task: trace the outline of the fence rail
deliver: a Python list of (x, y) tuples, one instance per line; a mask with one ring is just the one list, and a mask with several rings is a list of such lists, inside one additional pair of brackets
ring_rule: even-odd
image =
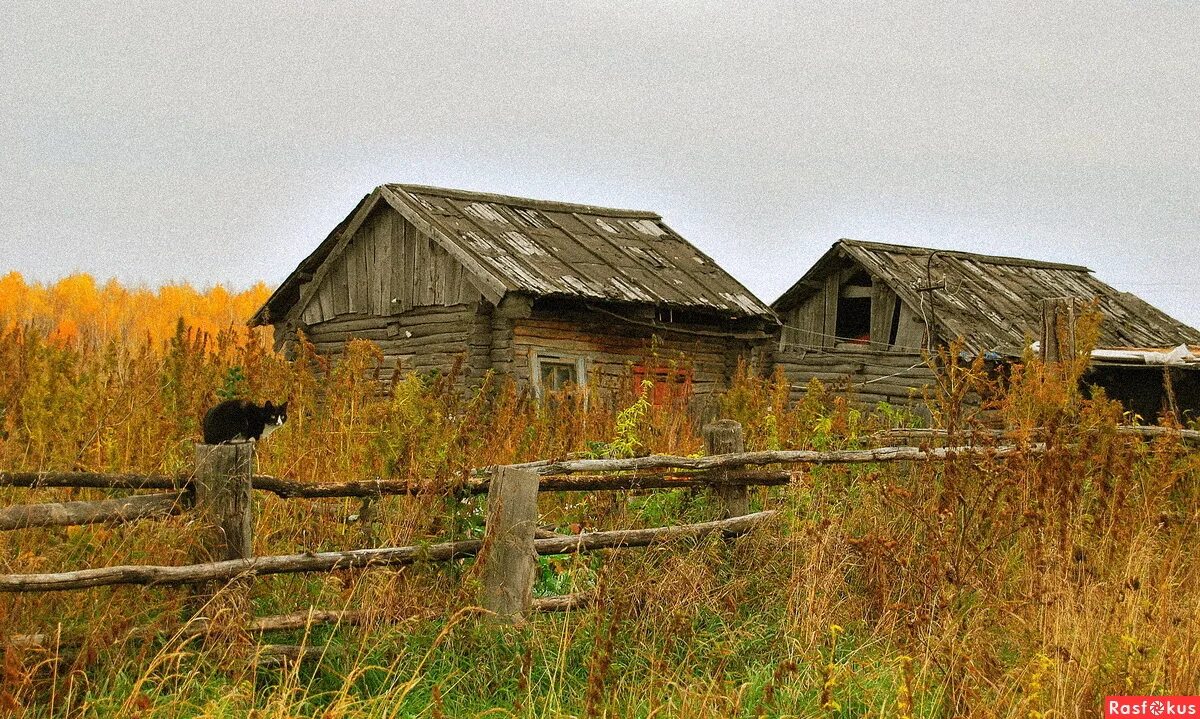
[[(648, 546), (656, 542), (718, 534), (735, 537), (769, 520), (774, 512), (749, 513), (748, 485), (784, 485), (794, 479), (796, 466), (899, 462), (990, 461), (1047, 453), (1044, 443), (926, 447), (906, 445), (846, 450), (791, 450), (744, 452), (741, 426), (724, 420), (705, 427), (706, 457), (655, 455), (634, 458), (549, 460), (477, 470), (458, 487), (436, 488), (400, 480), (375, 480), (310, 484), (253, 473), (254, 444), (197, 445), (195, 472), (178, 476), (117, 474), (0, 472), (0, 486), (153, 490), (157, 493), (82, 502), (56, 502), (0, 508), (0, 530), (160, 518), (186, 511), (197, 513), (200, 536), (192, 564), (177, 566), (134, 565), (96, 568), (57, 573), (0, 575), (0, 592), (50, 592), (118, 585), (166, 586), (214, 584), (273, 574), (400, 566), (478, 556), (483, 568), (482, 605), (504, 621), (518, 622), (536, 608), (531, 596), (537, 556)], [(251, 557), (252, 488), (290, 499), (369, 497), (451, 492), (468, 495), (488, 493), (488, 511), (484, 538), (427, 545)], [(702, 523), (644, 529), (625, 529), (559, 536), (538, 531), (536, 497), (539, 492), (651, 489), (707, 486), (715, 490), (724, 518)], [(1156, 427), (1118, 427), (1118, 433), (1151, 438), (1168, 435), (1190, 443), (1200, 440), (1200, 432)], [(880, 437), (972, 439), (971, 433), (950, 435), (936, 430), (894, 430)], [(988, 437), (1005, 437), (1004, 433), (984, 432)], [(565, 597), (560, 607), (572, 605)]]

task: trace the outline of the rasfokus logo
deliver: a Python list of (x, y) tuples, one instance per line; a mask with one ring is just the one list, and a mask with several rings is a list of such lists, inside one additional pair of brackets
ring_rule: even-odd
[(1104, 715), (1106, 719), (1121, 717), (1200, 717), (1200, 696), (1110, 696), (1105, 698)]

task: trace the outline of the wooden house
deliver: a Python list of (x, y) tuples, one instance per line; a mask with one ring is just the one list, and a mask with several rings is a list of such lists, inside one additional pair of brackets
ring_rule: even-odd
[(812, 377), (849, 384), (861, 401), (909, 402), (934, 379), (921, 353), (958, 338), (967, 354), (1001, 359), (1018, 357), (1042, 335), (1042, 300), (1073, 297), (1096, 302), (1103, 316), (1091, 380), (1151, 420), (1171, 390), (1192, 398), (1200, 372), (1200, 358), (1186, 359), (1187, 351), (1176, 352), (1174, 388), (1163, 388), (1164, 364), (1155, 364), (1158, 349), (1200, 344), (1200, 334), (1131, 294), (1120, 292), (1095, 278), (1090, 269), (1081, 266), (843, 239), (839, 241), (772, 305), (783, 324), (775, 357), (795, 387), (803, 387)]
[(251, 325), (274, 325), (277, 345), (285, 349), (299, 329), (326, 355), (337, 356), (351, 337), (376, 342), (385, 356), (385, 377), (398, 370), (451, 372), (457, 366), (464, 384), (477, 384), (487, 371), (511, 377), (541, 393), (595, 382), (605, 389), (632, 380), (654, 380), (656, 395), (707, 395), (726, 385), (740, 357), (773, 340), (777, 323), (771, 310), (707, 256), (668, 227), (658, 214), (411, 185), (387, 184), (373, 190), (288, 277), (251, 320)]

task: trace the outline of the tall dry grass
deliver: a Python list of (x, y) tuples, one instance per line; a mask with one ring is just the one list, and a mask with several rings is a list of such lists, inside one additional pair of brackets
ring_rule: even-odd
[[(0, 637), (39, 632), (51, 638), (48, 649), (5, 647), (0, 709), (24, 716), (667, 716), (1097, 716), (1105, 693), (1187, 693), (1200, 687), (1200, 564), (1194, 551), (1200, 514), (1200, 456), (1167, 437), (1147, 443), (1116, 434), (1120, 408), (1077, 391), (1081, 363), (1047, 367), (1029, 359), (1001, 381), (978, 366), (949, 365), (929, 399), (931, 424), (951, 429), (951, 443), (995, 443), (975, 428), (1005, 426), (1020, 443), (1046, 442), (1047, 453), (922, 464), (817, 467), (799, 472), (788, 488), (754, 490), (754, 504), (781, 510), (776, 524), (734, 542), (712, 541), (541, 561), (538, 593), (595, 589), (600, 600), (589, 611), (537, 618), (521, 629), (495, 629), (471, 610), (476, 582), (471, 563), (263, 578), (252, 585), (253, 612), (262, 615), (316, 607), (370, 609), (377, 623), (364, 628), (317, 629), (268, 639), (317, 647), (321, 661), (274, 669), (256, 659), (260, 642), (237, 631), (203, 642), (170, 632), (187, 611), (180, 590), (128, 588), (0, 597)], [(184, 323), (165, 335), (109, 335), (84, 326), (68, 337), (54, 322), (21, 316), (5, 325), (0, 355), (0, 468), (185, 472), (203, 409), (223, 396), (292, 400), (290, 423), (261, 446), (261, 472), (307, 481), (379, 477), (408, 479), (446, 492), (377, 502), (284, 500), (257, 496), (255, 551), (260, 554), (436, 541), (480, 534), (482, 501), (456, 499), (451, 490), (475, 466), (584, 452), (701, 451), (695, 420), (635, 398), (570, 397), (544, 405), (507, 383), (493, 381), (468, 397), (451, 390), (452, 378), (406, 376), (382, 394), (372, 377), (380, 357), (368, 343), (354, 343), (335, 367), (305, 348), (296, 363), (283, 362), (260, 337), (234, 326), (195, 330)], [(892, 407), (864, 413), (815, 384), (794, 404), (782, 377), (758, 378), (743, 369), (721, 401), (721, 413), (744, 423), (749, 448), (864, 446), (877, 429), (918, 420)], [(8, 532), (0, 543), (0, 572), (33, 572), (125, 563), (185, 563), (192, 534), (186, 515), (161, 522)], [(542, 519), (562, 529), (658, 525), (713, 516), (703, 491), (543, 496)], [(5, 504), (102, 496), (101, 491), (0, 490)]]

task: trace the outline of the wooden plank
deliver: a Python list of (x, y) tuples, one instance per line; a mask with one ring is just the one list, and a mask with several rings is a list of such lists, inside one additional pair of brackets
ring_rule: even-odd
[(338, 261), (332, 271), (327, 280), (332, 285), (333, 307), (333, 313), (335, 317), (349, 313), (349, 287), (346, 264), (344, 261)]
[(874, 280), (871, 290), (871, 314), (870, 337), (876, 348), (882, 348), (890, 344), (891, 336), (891, 331), (896, 313), (896, 295), (886, 283), (880, 280)]
[(351, 290), (357, 293), (359, 305), (366, 313), (375, 313), (375, 309), (371, 304), (370, 282), (373, 275), (372, 268), (372, 257), (373, 249), (370, 235), (365, 230), (359, 232), (360, 236), (355, 242), (356, 250), (354, 258), (359, 280), (357, 285)]
[(327, 276), (317, 294), (317, 304), (320, 310), (320, 315), (323, 321), (335, 317), (332, 289), (331, 277)]
[(352, 313), (368, 314), (370, 309), (362, 304), (360, 288), (363, 279), (360, 275), (359, 266), (355, 258), (357, 242), (352, 241), (339, 261), (345, 265), (348, 285), (348, 311)]
[(390, 210), (381, 213), (380, 224), (375, 237), (376, 247), (374, 272), (378, 282), (379, 306), (378, 314), (385, 316), (392, 314), (393, 298), (391, 282), (393, 223), (399, 219), (395, 212)]
[(923, 347), (925, 342), (926, 325), (908, 303), (902, 301), (898, 329), (894, 349), (899, 352), (909, 352)]
[(836, 342), (836, 329), (838, 294), (840, 287), (841, 272), (831, 272), (825, 279), (825, 286), (822, 292), (823, 311), (821, 346), (826, 347), (833, 347)]
[(389, 315), (397, 315), (405, 312), (411, 307), (411, 303), (407, 278), (409, 267), (406, 263), (406, 236), (411, 226), (407, 221), (397, 215), (392, 222), (391, 251), (392, 260), (391, 269), (390, 293), (395, 301), (390, 303)]

